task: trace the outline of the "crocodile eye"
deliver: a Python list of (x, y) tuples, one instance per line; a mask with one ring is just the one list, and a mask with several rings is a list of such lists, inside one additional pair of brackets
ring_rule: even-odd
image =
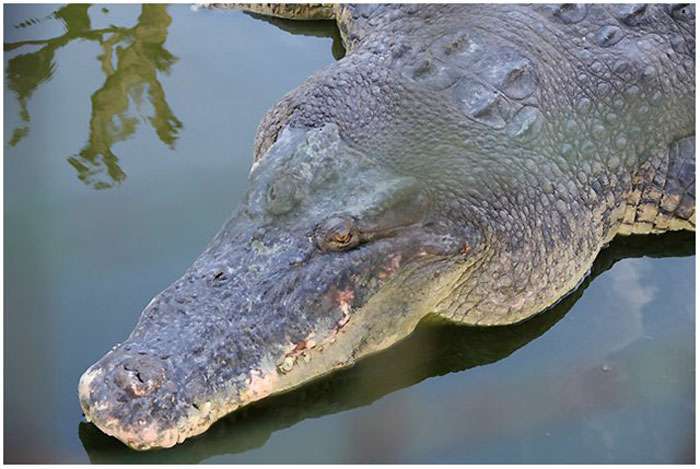
[(339, 244), (347, 244), (351, 241), (352, 237), (351, 233), (347, 231), (343, 231), (345, 232), (335, 232), (332, 236), (332, 241)]
[(356, 247), (360, 242), (360, 235), (359, 231), (355, 225), (350, 219), (342, 217), (334, 217), (329, 219), (318, 227), (316, 231), (316, 241), (318, 248), (324, 251), (344, 251)]

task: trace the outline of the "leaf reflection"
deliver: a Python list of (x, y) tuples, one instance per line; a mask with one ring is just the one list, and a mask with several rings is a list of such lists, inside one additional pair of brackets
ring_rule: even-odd
[[(5, 52), (28, 46), (41, 46), (37, 51), (17, 55), (8, 60), (6, 71), (6, 85), (18, 100), (22, 124), (13, 131), (8, 144), (15, 147), (29, 132), (30, 117), (27, 105), (35, 90), (43, 83), (51, 79), (56, 67), (55, 54), (57, 50), (75, 40), (85, 40), (98, 43), (103, 51), (97, 58), (106, 79), (102, 87), (91, 95), (92, 108), (89, 139), (77, 154), (69, 157), (68, 161), (76, 170), (81, 181), (96, 189), (108, 188), (125, 180), (126, 175), (119, 165), (119, 159), (112, 150), (113, 145), (133, 135), (140, 120), (129, 112), (135, 104), (137, 110), (143, 108), (145, 98), (153, 109), (153, 115), (147, 119), (161, 141), (172, 149), (183, 126), (182, 122), (175, 116), (167, 103), (164, 90), (158, 79), (158, 72), (168, 74), (177, 57), (164, 48), (171, 17), (167, 12), (167, 5), (159, 4), (143, 5), (136, 25), (130, 28), (111, 26), (101, 29), (92, 29), (88, 11), (90, 4), (74, 4), (60, 7), (46, 19), (61, 19), (65, 28), (65, 34), (51, 39), (4, 43)], [(18, 28), (28, 27), (42, 20), (32, 18), (17, 24)]]

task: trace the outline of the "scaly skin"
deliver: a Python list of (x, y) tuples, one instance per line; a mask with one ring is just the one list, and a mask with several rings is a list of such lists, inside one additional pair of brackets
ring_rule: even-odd
[[(646, 233), (695, 228), (694, 100), (694, 7), (654, 6), (439, 5), (345, 6), (331, 7), (349, 52), (345, 58), (313, 75), (272, 108), (261, 123), (254, 143), (255, 161), (242, 206), (183, 277), (152, 300), (129, 338), (90, 368), (80, 380), (80, 401), (87, 418), (134, 449), (168, 447), (207, 429), (215, 420), (245, 404), (299, 385), (392, 345), (410, 333), (421, 318), (433, 313), (463, 324), (486, 326), (518, 323), (551, 306), (582, 280), (601, 248), (618, 234)], [(331, 15), (326, 6), (270, 8), (275, 15)]]

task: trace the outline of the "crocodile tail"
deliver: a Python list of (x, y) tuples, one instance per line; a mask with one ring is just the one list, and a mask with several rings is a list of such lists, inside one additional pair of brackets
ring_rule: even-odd
[(201, 5), (206, 8), (231, 9), (236, 9), (263, 15), (296, 20), (332, 20), (336, 18), (336, 4), (328, 3), (300, 3), (296, 4), (250, 3), (222, 3), (218, 4), (210, 3), (205, 3)]

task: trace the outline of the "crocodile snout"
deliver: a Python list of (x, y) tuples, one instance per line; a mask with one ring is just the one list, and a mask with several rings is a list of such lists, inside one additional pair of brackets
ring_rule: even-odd
[(161, 394), (166, 393), (171, 397), (173, 385), (168, 380), (173, 373), (160, 358), (141, 353), (123, 355), (125, 349), (119, 348), (109, 353), (84, 373), (79, 381), (79, 400), (87, 420), (92, 422), (107, 434), (114, 436), (136, 449), (146, 449), (154, 446), (165, 447), (173, 446), (177, 441), (178, 435), (177, 422), (184, 414), (173, 400), (163, 398)]

